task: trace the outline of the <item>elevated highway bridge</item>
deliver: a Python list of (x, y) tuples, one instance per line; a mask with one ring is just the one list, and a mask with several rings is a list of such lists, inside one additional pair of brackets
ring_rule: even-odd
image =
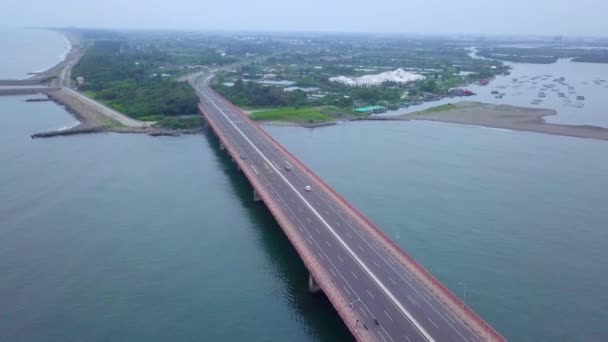
[(360, 341), (504, 341), (505, 339), (427, 271), (305, 165), (271, 137), (239, 109), (209, 87), (212, 75), (202, 75), (191, 80), (201, 100), (199, 109), (206, 122), (219, 138), (221, 143), (253, 186), (255, 198), (264, 202), (310, 271), (309, 288), (312, 292), (323, 291), (354, 337)]

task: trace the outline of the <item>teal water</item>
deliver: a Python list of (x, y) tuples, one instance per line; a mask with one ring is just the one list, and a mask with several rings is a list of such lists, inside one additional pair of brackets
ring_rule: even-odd
[(239, 341), (244, 340), (271, 341), (348, 340), (350, 336), (329, 303), (322, 297), (308, 295), (306, 270), (280, 229), (263, 205), (253, 202), (251, 188), (228, 159), (217, 147), (217, 141), (201, 135), (177, 138), (156, 138), (139, 135), (103, 134), (33, 141), (28, 136), (32, 133), (70, 124), (74, 119), (53, 103), (25, 103), (22, 97), (0, 97), (0, 302), (3, 308), (0, 323), (0, 341), (92, 341), (96, 340), (153, 341)]
[(458, 295), (465, 300), (472, 308), (512, 341), (608, 341), (608, 263), (608, 194), (608, 142), (429, 122), (369, 122), (313, 130), (269, 126), (267, 130), (319, 174)]
[[(101, 134), (32, 141), (29, 134), (73, 125), (77, 121), (53, 103), (26, 103), (23, 97), (0, 97), (0, 341), (179, 340), (214, 341), (339, 341), (351, 338), (326, 300), (306, 293), (307, 271), (267, 210), (251, 200), (251, 188), (210, 136), (155, 138), (137, 135)], [(268, 131), (310, 166), (463, 299), (481, 315), (512, 341), (608, 341), (608, 251), (608, 198), (608, 142), (435, 123), (416, 122), (402, 123), (369, 122), (314, 129), (267, 127)], [(57, 56), (47, 56), (50, 64)]]
[[(490, 81), (489, 85), (483, 86), (472, 84), (464, 87), (473, 91), (476, 95), (468, 97), (447, 98), (390, 112), (383, 115), (393, 115), (413, 112), (449, 103), (456, 103), (464, 100), (526, 107), (551, 109), (556, 111), (556, 115), (543, 118), (550, 123), (576, 125), (591, 125), (608, 127), (608, 114), (606, 110), (606, 94), (608, 94), (608, 63), (580, 63), (565, 59), (561, 59), (554, 63), (548, 64), (514, 63), (504, 62), (512, 67), (510, 75), (500, 75)], [(498, 98), (491, 91), (497, 91), (505, 96)], [(583, 96), (585, 100), (577, 100), (578, 96)], [(546, 96), (540, 97), (541, 91)], [(477, 57), (474, 53), (471, 57)]]
[[(0, 199), (0, 300), (6, 309), (0, 324), (0, 340), (245, 340), (346, 340), (348, 333), (326, 301), (306, 293), (306, 270), (267, 210), (252, 202), (250, 187), (217, 146), (217, 140), (207, 137), (157, 138), (135, 135), (104, 134), (42, 140), (29, 139), (30, 133), (71, 124), (73, 119), (52, 103), (24, 103), (22, 97), (1, 97), (0, 102)], [(388, 124), (371, 122), (313, 130), (272, 126), (266, 129), (327, 180), (463, 299), (466, 286), (466, 302), (512, 341), (602, 341), (607, 339), (608, 302), (606, 193), (608, 186), (607, 142), (423, 122)]]
[(42, 71), (49, 68), (62, 60), (69, 50), (70, 46), (69, 41), (62, 35), (57, 32), (39, 29), (0, 28), (0, 67), (0, 78), (5, 79), (20, 79), (29, 77), (28, 73)]

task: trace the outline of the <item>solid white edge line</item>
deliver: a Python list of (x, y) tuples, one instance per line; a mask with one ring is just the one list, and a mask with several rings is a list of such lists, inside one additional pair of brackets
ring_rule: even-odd
[(385, 293), (389, 298), (420, 332), (429, 342), (436, 342), (430, 335), (399, 301), (391, 292), (357, 255), (344, 241), (315, 209), (310, 204), (300, 193), (270, 161), (257, 147), (228, 117), (206, 94), (201, 94), (209, 100), (217, 109), (243, 137), (264, 159), (276, 172), (283, 180), (309, 208), (328, 229), (328, 230), (341, 244), (351, 255), (370, 277)]

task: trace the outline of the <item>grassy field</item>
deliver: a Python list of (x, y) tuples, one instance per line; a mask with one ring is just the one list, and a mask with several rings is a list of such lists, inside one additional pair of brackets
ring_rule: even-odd
[(311, 107), (304, 107), (299, 109), (293, 108), (284, 108), (254, 112), (251, 115), (251, 119), (259, 121), (274, 121), (307, 123), (319, 122), (332, 121), (332, 117), (322, 113), (318, 109)]
[(415, 113), (417, 115), (421, 115), (433, 113), (438, 112), (447, 111), (456, 108), (456, 105), (449, 103), (447, 104), (441, 105), (429, 108)]
[(92, 99), (95, 99), (96, 94), (95, 93), (95, 92), (88, 90), (90, 91), (84, 91), (80, 92), (82, 93), (86, 96)]
[(127, 127), (120, 122), (114, 119), (110, 118), (104, 118), (103, 121), (104, 126), (107, 128), (124, 128)]
[[(155, 127), (174, 129), (192, 129), (201, 128), (203, 124), (202, 118), (197, 116), (187, 117), (179, 117), (160, 115), (150, 115), (146, 116), (140, 116), (136, 118), (139, 120), (149, 122), (155, 122)], [(122, 106), (111, 101), (106, 101), (96, 98), (96, 93), (92, 91), (83, 91), (84, 95), (90, 98), (102, 103), (119, 111), (123, 111)], [(105, 127), (113, 128), (126, 127), (114, 119), (109, 118), (104, 121)]]
[(359, 116), (364, 115), (366, 114), (362, 114), (355, 111), (351, 108), (341, 108), (336, 106), (328, 105), (326, 106), (320, 107), (319, 110), (321, 113), (329, 115), (329, 116), (337, 118), (353, 116)]

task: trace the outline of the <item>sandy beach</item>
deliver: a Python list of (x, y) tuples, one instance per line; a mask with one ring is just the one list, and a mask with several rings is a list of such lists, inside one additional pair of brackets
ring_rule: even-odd
[(81, 36), (69, 31), (59, 30), (57, 32), (63, 35), (69, 42), (70, 46), (70, 50), (65, 54), (63, 59), (53, 66), (43, 71), (38, 73), (29, 79), (40, 80), (44, 80), (58, 76), (67, 66), (70, 71), (72, 67), (77, 64), (81, 57), (84, 55), (85, 49)]
[(556, 115), (556, 111), (551, 109), (532, 108), (463, 101), (440, 110), (432, 109), (398, 116), (397, 120), (420, 120), (444, 122), (481, 126), (495, 128), (532, 132), (593, 139), (608, 140), (608, 128), (586, 125), (573, 125), (553, 124), (545, 122), (544, 117)]

